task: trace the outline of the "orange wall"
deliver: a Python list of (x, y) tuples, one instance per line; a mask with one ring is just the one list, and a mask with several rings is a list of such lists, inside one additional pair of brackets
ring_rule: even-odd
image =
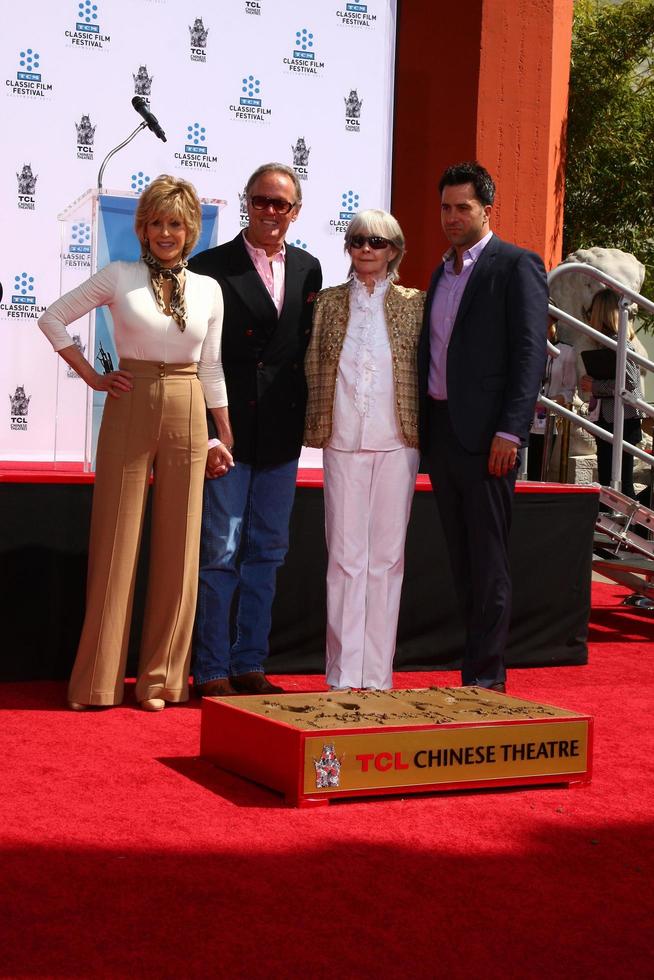
[(470, 0), (457, 5), (403, 0), (399, 12), (392, 207), (406, 234), (408, 251), (402, 267), (402, 282), (423, 287), (447, 245), (440, 229), (437, 181), (447, 165), (476, 157), (494, 176), (498, 190), (492, 226), (502, 237), (540, 252), (549, 268), (560, 260), (563, 200), (564, 144), (573, 0)]
[(424, 287), (447, 245), (440, 228), (438, 178), (450, 163), (474, 157), (476, 144), (476, 107), (479, 76), (479, 58), (482, 0), (466, 0), (448, 5), (440, 1), (401, 0), (399, 14), (392, 194), (391, 208), (403, 228), (407, 242), (407, 254), (401, 267), (402, 283)]

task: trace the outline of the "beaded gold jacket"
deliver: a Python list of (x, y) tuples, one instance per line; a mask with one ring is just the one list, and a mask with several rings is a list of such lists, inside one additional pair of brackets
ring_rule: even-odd
[[(315, 301), (312, 334), (305, 361), (305, 371), (308, 388), (308, 399), (304, 438), (305, 445), (323, 449), (329, 442), (331, 436), (335, 390), (339, 361), (350, 317), (350, 285), (346, 283), (320, 291)], [(418, 415), (417, 346), (422, 324), (425, 292), (400, 286), (390, 283), (384, 305), (392, 359), (396, 411), (401, 433), (407, 446), (418, 448)]]

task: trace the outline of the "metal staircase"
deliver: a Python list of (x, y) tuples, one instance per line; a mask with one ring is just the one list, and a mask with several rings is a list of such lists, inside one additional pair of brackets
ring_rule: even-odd
[[(654, 511), (622, 493), (620, 482), (622, 452), (628, 452), (654, 466), (654, 457), (623, 439), (624, 403), (635, 406), (645, 414), (654, 417), (654, 407), (625, 389), (627, 357), (649, 372), (654, 372), (654, 363), (627, 348), (629, 308), (633, 303), (650, 313), (654, 313), (654, 303), (604, 272), (584, 263), (563, 263), (549, 273), (549, 283), (560, 276), (574, 272), (595, 279), (614, 290), (619, 296), (619, 329), (617, 339), (612, 340), (551, 303), (548, 310), (552, 316), (616, 352), (614, 435), (541, 394), (539, 401), (546, 405), (549, 413), (566, 419), (592, 433), (595, 437), (613, 444), (611, 487), (598, 486), (600, 502), (608, 511), (600, 510), (597, 518), (594, 545), (593, 569), (604, 576), (633, 590), (635, 595), (627, 598), (624, 603), (654, 610)], [(559, 352), (548, 343), (549, 351), (556, 357)]]
[[(594, 546), (593, 569), (608, 578), (626, 586), (646, 601), (628, 603), (654, 609), (654, 511), (616, 490), (600, 487), (600, 503), (611, 508), (611, 512), (600, 512), (597, 519)], [(636, 532), (635, 527), (644, 528), (644, 534)]]

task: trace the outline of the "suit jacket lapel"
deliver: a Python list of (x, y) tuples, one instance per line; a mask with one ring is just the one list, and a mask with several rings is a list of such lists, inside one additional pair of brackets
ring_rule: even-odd
[(232, 242), (233, 247), (230, 268), (227, 276), (234, 290), (251, 312), (257, 322), (265, 322), (273, 316), (276, 323), (277, 313), (273, 300), (255, 268), (242, 240), (242, 236), (238, 235)]
[(497, 237), (493, 235), (483, 250), (476, 262), (462, 296), (453, 328), (453, 335), (458, 325), (465, 315), (480, 284), (484, 281), (492, 266), (497, 249)]
[(437, 267), (432, 276), (427, 292), (425, 303), (425, 317), (428, 322), (431, 312), (431, 307), (435, 291), (443, 271), (443, 262)]

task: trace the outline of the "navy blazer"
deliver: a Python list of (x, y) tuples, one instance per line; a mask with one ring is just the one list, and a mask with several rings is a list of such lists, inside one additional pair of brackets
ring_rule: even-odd
[[(464, 290), (447, 351), (446, 378), (449, 413), (456, 437), (469, 453), (488, 453), (495, 432), (505, 432), (519, 437), (522, 444), (526, 444), (535, 404), (541, 386), (546, 360), (548, 289), (544, 264), (537, 254), (505, 242), (493, 235), (479, 257)], [(427, 295), (418, 355), (421, 450), (426, 453), (429, 445), (427, 388), (430, 358), (430, 314), (435, 289), (443, 270), (442, 263), (433, 274)]]
[[(213, 277), (222, 287), (224, 306), (221, 357), (226, 380), (229, 414), (234, 437), (233, 453), (235, 460), (255, 465), (275, 465), (297, 458), (301, 452), (307, 394), (304, 372), (304, 357), (311, 332), (313, 301), (322, 284), (321, 266), (317, 259), (302, 249), (286, 244), (285, 294), (283, 306), (279, 317), (273, 301), (254, 266), (240, 234), (231, 241), (200, 253), (189, 260), (189, 268), (196, 273)], [(215, 434), (214, 422), (209, 415), (210, 434)]]

